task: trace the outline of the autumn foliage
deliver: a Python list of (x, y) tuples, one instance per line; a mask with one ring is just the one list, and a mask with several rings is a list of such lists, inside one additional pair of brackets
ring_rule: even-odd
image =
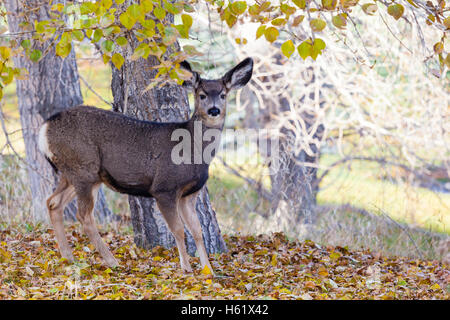
[(194, 274), (185, 274), (181, 271), (176, 250), (157, 247), (147, 251), (134, 246), (131, 236), (120, 235), (116, 232), (102, 234), (121, 266), (114, 270), (102, 266), (100, 258), (84, 236), (74, 226), (70, 230), (76, 263), (70, 264), (60, 258), (52, 229), (19, 234), (14, 231), (0, 231), (0, 299), (304, 299), (449, 299), (450, 272), (449, 267), (435, 261), (410, 260), (398, 257), (388, 257), (366, 250), (352, 251), (342, 247), (323, 247), (311, 241), (299, 242), (290, 241), (281, 233), (256, 236), (225, 236), (229, 252), (210, 257), (217, 276), (213, 279), (207, 270), (200, 270), (198, 258), (191, 258), (195, 269)]

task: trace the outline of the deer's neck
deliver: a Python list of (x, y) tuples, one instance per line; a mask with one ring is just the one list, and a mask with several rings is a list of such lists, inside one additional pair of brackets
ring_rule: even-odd
[(210, 126), (199, 116), (194, 113), (193, 117), (187, 122), (187, 130), (189, 131), (191, 139), (191, 144), (193, 152), (201, 153), (204, 157), (204, 161), (209, 164), (219, 148), (220, 143), (220, 139), (223, 128), (223, 123), (219, 126)]

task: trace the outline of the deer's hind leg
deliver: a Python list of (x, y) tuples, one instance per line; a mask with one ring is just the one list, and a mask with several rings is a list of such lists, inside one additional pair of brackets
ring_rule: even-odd
[(54, 192), (47, 200), (47, 206), (52, 225), (53, 225), (55, 232), (56, 239), (59, 247), (60, 252), (62, 257), (70, 261), (73, 261), (73, 257), (72, 252), (66, 237), (64, 229), (63, 216), (64, 209), (68, 203), (74, 199), (75, 195), (75, 189), (68, 181), (64, 176), (62, 176), (58, 185)]
[(100, 254), (103, 259), (109, 267), (114, 267), (118, 266), (118, 262), (103, 241), (96, 226), (93, 211), (99, 188), (102, 183), (97, 183), (93, 184), (87, 184), (77, 185), (75, 188), (77, 197), (78, 205), (77, 218), (83, 226), (83, 229)]

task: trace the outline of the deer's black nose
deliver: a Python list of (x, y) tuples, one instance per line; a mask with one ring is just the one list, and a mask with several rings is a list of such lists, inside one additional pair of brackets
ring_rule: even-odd
[(216, 107), (213, 107), (208, 110), (208, 114), (214, 117), (218, 116), (220, 113), (220, 109)]

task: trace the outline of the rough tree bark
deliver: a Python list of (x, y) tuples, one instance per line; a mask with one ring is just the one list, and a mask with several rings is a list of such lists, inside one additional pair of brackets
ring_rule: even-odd
[[(28, 167), (28, 174), (32, 196), (32, 216), (34, 221), (49, 221), (45, 200), (52, 192), (56, 185), (57, 176), (38, 149), (37, 144), (38, 131), (44, 120), (56, 113), (70, 107), (82, 104), (83, 100), (80, 88), (75, 54), (73, 50), (66, 59), (62, 59), (55, 55), (54, 47), (37, 63), (32, 62), (25, 56), (14, 56), (14, 62), (16, 67), (27, 69), (29, 74), (28, 79), (16, 81), (20, 117)], [(16, 33), (22, 31), (20, 24), (25, 21), (44, 20), (49, 18), (49, 6), (30, 0), (5, 0), (5, 6), (8, 11), (8, 22), (10, 33)], [(107, 206), (104, 195), (100, 188), (96, 209), (96, 215), (100, 222), (108, 220), (112, 215)], [(66, 207), (65, 216), (75, 220), (76, 206), (75, 200)], [(50, 42), (46, 42), (37, 48), (43, 51), (49, 47)], [(23, 39), (18, 39), (19, 43)]]
[[(157, 72), (153, 67), (159, 64), (158, 60), (152, 56), (145, 60), (141, 58), (135, 61), (129, 59), (130, 54), (139, 43), (133, 36), (128, 36), (130, 47), (124, 52), (125, 62), (120, 70), (112, 66), (112, 91), (114, 99), (114, 110), (139, 119), (162, 122), (179, 122), (189, 118), (189, 110), (188, 97), (184, 89), (178, 85), (167, 85), (162, 88), (155, 88), (144, 92), (145, 88), (155, 76)], [(150, 248), (160, 245), (169, 248), (175, 246), (175, 241), (153, 199), (141, 197), (129, 196), (129, 201), (131, 216), (135, 237), (135, 242), (139, 247)], [(197, 203), (197, 213), (202, 227), (205, 246), (208, 253), (218, 253), (226, 250), (226, 245), (222, 237), (217, 220), (209, 199), (207, 188), (205, 187), (201, 190)], [(185, 229), (187, 249), (189, 254), (194, 255), (196, 248), (192, 235)]]
[[(281, 135), (279, 141), (279, 168), (276, 173), (270, 176), (271, 182), (270, 196), (271, 200), (271, 210), (278, 218), (280, 226), (286, 226), (291, 229), (300, 223), (313, 223), (316, 216), (315, 212), (317, 191), (317, 169), (303, 165), (302, 163), (318, 164), (320, 156), (320, 151), (314, 143), (309, 146), (314, 152), (314, 156), (310, 156), (303, 150), (299, 150), (294, 147), (293, 142), (297, 133), (284, 125), (280, 130)], [(277, 117), (281, 114), (291, 110), (288, 100), (280, 96), (274, 104), (272, 99), (265, 99), (266, 103), (265, 107), (260, 109), (260, 114), (256, 116), (252, 107), (248, 108), (244, 126), (255, 128), (272, 128), (272, 121), (278, 122)], [(308, 68), (304, 73), (301, 81), (308, 89), (309, 100), (314, 101), (316, 93), (314, 89), (315, 81), (314, 69)], [(307, 132), (311, 130), (316, 119), (315, 115), (305, 110), (301, 115), (305, 123)], [(317, 129), (313, 134), (314, 139), (320, 140), (324, 129), (323, 125), (319, 125)], [(280, 76), (275, 75), (270, 78), (263, 78), (262, 81), (269, 84), (278, 80)], [(319, 103), (321, 107), (325, 101), (321, 91), (319, 88)], [(277, 54), (274, 60), (280, 64), (282, 57)], [(307, 96), (302, 96), (301, 101), (305, 100)]]

